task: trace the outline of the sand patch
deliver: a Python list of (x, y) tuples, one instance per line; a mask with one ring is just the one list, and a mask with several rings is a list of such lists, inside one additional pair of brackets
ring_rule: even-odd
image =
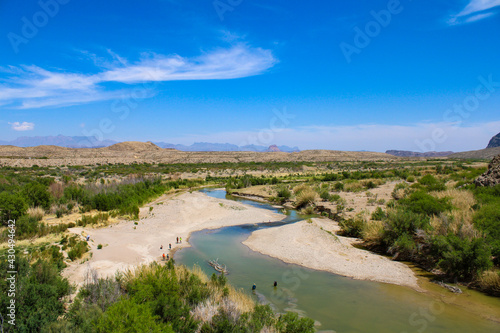
[(313, 269), (326, 271), (360, 280), (367, 280), (406, 286), (419, 290), (416, 277), (412, 270), (404, 264), (353, 246), (355, 239), (338, 236), (334, 234), (338, 229), (338, 225), (333, 221), (326, 219), (311, 219), (312, 223), (304, 221), (279, 227), (258, 230), (242, 243), (253, 250), (279, 259), (285, 262), (297, 264)]
[[(90, 235), (89, 243), (93, 257), (84, 263), (74, 262), (62, 272), (72, 283), (81, 284), (84, 280), (86, 269), (96, 269), (100, 277), (112, 276), (118, 271), (122, 271), (155, 260), (161, 260), (163, 253), (172, 255), (173, 251), (189, 246), (188, 237), (192, 232), (207, 229), (216, 229), (227, 226), (239, 225), (267, 221), (278, 221), (286, 217), (267, 210), (253, 207), (229, 200), (213, 198), (199, 192), (181, 194), (163, 202), (157, 200), (154, 205), (150, 205), (154, 209), (149, 212), (149, 208), (142, 210), (141, 215), (147, 215), (138, 221), (124, 221), (104, 228), (94, 229), (90, 227), (69, 229), (73, 233), (83, 235)], [(177, 237), (182, 237), (182, 243), (175, 242)], [(98, 244), (102, 244), (102, 249), (97, 249)], [(173, 246), (169, 251), (169, 244)], [(164, 249), (159, 249), (162, 244)]]

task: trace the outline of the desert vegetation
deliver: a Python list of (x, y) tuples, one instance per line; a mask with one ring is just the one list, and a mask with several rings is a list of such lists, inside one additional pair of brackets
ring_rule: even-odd
[[(499, 266), (500, 195), (498, 187), (477, 187), (471, 182), (486, 170), (484, 165), (471, 167), (459, 162), (434, 161), (425, 163), (403, 164), (396, 168), (390, 163), (372, 164), (366, 163), (329, 166), (336, 171), (269, 178), (248, 176), (231, 178), (226, 181), (228, 191), (245, 194), (252, 194), (252, 187), (260, 187), (260, 191), (254, 193), (266, 200), (292, 208), (298, 208), (305, 214), (318, 213), (338, 221), (344, 236), (361, 238), (365, 247), (378, 252), (390, 255), (396, 260), (413, 261), (447, 281), (464, 284), (499, 296), (500, 271)], [(389, 199), (380, 198), (371, 192), (393, 183)], [(359, 198), (363, 193), (366, 197), (366, 203), (359, 205)], [(263, 184), (269, 191), (264, 195)]]
[[(183, 267), (155, 264), (143, 267), (112, 279), (100, 279), (96, 276), (90, 276), (73, 304), (66, 303), (69, 295), (75, 291), (59, 272), (72, 261), (86, 260), (91, 255), (86, 241), (81, 236), (68, 233), (66, 229), (77, 226), (105, 227), (114, 219), (138, 220), (140, 207), (165, 193), (205, 186), (225, 187), (229, 193), (255, 194), (263, 200), (300, 210), (304, 214), (324, 215), (338, 222), (344, 235), (360, 238), (366, 248), (392, 256), (394, 260), (410, 260), (431, 271), (443, 280), (465, 284), (493, 295), (500, 294), (500, 212), (500, 187), (477, 187), (471, 182), (485, 170), (485, 163), (435, 160), (399, 162), (309, 162), (189, 164), (168, 165), (148, 164), (18, 168), (6, 166), (0, 170), (0, 232), (3, 244), (1, 252), (2, 268), (7, 264), (6, 244), (8, 232), (5, 226), (9, 220), (16, 220), (16, 238), (19, 242), (16, 259), (19, 275), (19, 310), (39, 309), (35, 315), (20, 318), (18, 327), (21, 331), (72, 332), (109, 331), (110, 326), (139, 329), (146, 327), (153, 331), (243, 332), (262, 330), (273, 332), (309, 332), (313, 330), (313, 321), (291, 314), (276, 314), (268, 306), (256, 305), (246, 295), (231, 288), (223, 277), (208, 278), (197, 271), (192, 272)], [(0, 286), (6, 291), (6, 269), (2, 269)], [(6, 306), (7, 298), (4, 291), (0, 299), (1, 306)]]

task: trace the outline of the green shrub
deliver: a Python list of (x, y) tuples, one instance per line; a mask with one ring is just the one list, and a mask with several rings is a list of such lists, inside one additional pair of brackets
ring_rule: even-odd
[(174, 332), (170, 325), (159, 322), (159, 317), (154, 315), (151, 309), (147, 304), (137, 303), (125, 298), (120, 301), (112, 305), (99, 319), (95, 328), (97, 332), (107, 333), (110, 332), (148, 332), (153, 333)]
[(424, 185), (427, 189), (429, 191), (442, 191), (446, 189), (446, 187), (444, 183), (436, 179), (434, 176), (430, 175), (426, 175), (421, 178), (420, 177), (419, 184)]
[[(73, 238), (71, 239), (70, 240), (70, 245), (71, 249), (67, 252), (69, 259), (73, 261), (82, 257), (84, 253), (88, 252), (89, 248), (87, 242), (82, 240), (78, 241)], [(73, 239), (74, 240), (73, 244), (71, 244)]]
[(366, 188), (369, 189), (373, 189), (377, 187), (377, 185), (372, 181), (368, 181), (365, 185)]
[(422, 191), (416, 191), (407, 197), (399, 200), (398, 203), (399, 206), (414, 213), (428, 215), (426, 216), (438, 215), (443, 212), (451, 209), (452, 207), (447, 198), (438, 199)]
[(344, 190), (344, 184), (341, 182), (336, 182), (334, 185), (335, 190), (340, 191)]
[(287, 312), (285, 315), (281, 315), (278, 320), (276, 326), (279, 332), (284, 333), (311, 333), (315, 332), (314, 327), (314, 320), (307, 318), (299, 318), (298, 314), (294, 312)]
[(64, 208), (60, 208), (56, 210), (56, 217), (59, 218), (63, 217), (64, 215), (68, 213), (68, 211)]
[(403, 233), (396, 239), (388, 249), (388, 253), (393, 254), (397, 254), (397, 259), (413, 259), (417, 252), (417, 245), (412, 235), (407, 233)]
[(486, 235), (486, 239), (490, 245), (492, 249), (492, 253), (495, 258), (495, 264), (500, 266), (500, 199), (499, 201), (483, 205), (481, 207), (474, 215), (473, 219), (475, 227), (482, 231), (484, 231)]
[(16, 236), (20, 238), (21, 239), (36, 236), (39, 230), (39, 223), (37, 219), (26, 215), (19, 218), (16, 222)]
[(450, 277), (460, 280), (469, 280), (478, 276), (484, 271), (488, 269), (492, 266), (490, 249), (485, 240), (481, 238), (477, 238), (470, 240), (461, 238), (453, 234), (445, 236), (437, 236), (432, 242), (432, 252), (440, 258), (438, 264), (445, 272)]
[[(30, 265), (26, 258), (20, 257), (16, 257), (17, 274), (16, 283), (16, 332), (40, 332), (43, 327), (57, 320), (60, 316), (64, 314), (64, 305), (61, 299), (70, 293), (70, 287), (68, 281), (60, 276), (59, 271), (55, 265), (49, 261), (43, 260), (38, 260), (34, 263)], [(9, 304), (10, 300), (7, 292), (0, 292), (0, 306), (5, 310)], [(0, 270), (0, 280), (5, 281), (1, 289), (6, 291), (7, 269)], [(2, 257), (2, 267), (7, 267), (7, 256)], [(8, 319), (4, 315), (4, 320)]]
[(325, 189), (319, 192), (320, 198), (326, 201), (329, 200), (330, 196), (329, 191)]
[(286, 199), (286, 200), (290, 199), (290, 198), (292, 194), (290, 190), (289, 190), (287, 186), (279, 186), (277, 189), (277, 196), (280, 198)]
[(386, 213), (383, 211), (381, 207), (377, 207), (375, 211), (372, 213), (371, 218), (372, 220), (381, 221), (386, 217)]
[(333, 194), (329, 196), (328, 200), (331, 202), (337, 202), (341, 200), (341, 196), (337, 194)]
[(428, 217), (422, 214), (419, 214), (399, 208), (399, 209), (389, 211), (385, 220), (385, 227), (382, 238), (382, 241), (385, 245), (390, 253), (402, 252), (403, 254), (410, 255), (415, 254), (411, 251), (406, 251), (414, 249), (410, 240), (412, 240), (418, 230), (427, 230), (430, 226)]
[(342, 234), (349, 237), (361, 237), (361, 234), (366, 225), (366, 220), (361, 216), (358, 215), (353, 218), (343, 220), (339, 222), (339, 226), (340, 226), (342, 230)]
[(50, 209), (51, 204), (52, 200), (52, 197), (48, 190), (47, 186), (37, 183), (28, 183), (23, 189), (23, 194), (27, 200), (29, 205), (35, 207), (39, 206), (44, 208), (46, 210)]
[(100, 249), (98, 250), (102, 249), (103, 245), (102, 247), (102, 244), (99, 244), (97, 245), (97, 249)]

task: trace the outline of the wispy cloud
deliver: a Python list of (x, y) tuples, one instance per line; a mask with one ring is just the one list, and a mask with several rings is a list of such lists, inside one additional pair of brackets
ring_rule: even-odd
[(454, 25), (474, 22), (491, 16), (497, 14), (496, 7), (500, 6), (500, 0), (470, 0), (468, 4), (459, 12), (451, 17), (448, 21), (449, 25)]
[[(277, 62), (271, 51), (259, 48), (252, 48), (244, 44), (240, 44), (228, 49), (219, 49), (194, 58), (187, 58), (177, 55), (169, 56), (154, 54), (144, 55), (140, 61), (132, 63), (114, 53), (110, 53), (115, 60), (105, 64), (105, 68), (100, 68), (100, 72), (90, 74), (74, 73), (59, 71), (50, 71), (34, 65), (0, 68), (4, 75), (0, 82), (0, 105), (23, 109), (80, 104), (116, 98), (124, 93), (124, 88), (113, 89), (106, 87), (106, 83), (115, 82), (131, 85), (140, 83), (188, 80), (220, 80), (242, 78), (258, 75), (273, 67)], [(96, 64), (104, 64), (101, 58), (93, 57)]]
[(19, 123), (21, 122), (15, 122), (13, 123), (9, 123), (10, 126), (11, 124), (11, 128), (16, 131), (29, 131), (33, 130), (35, 125), (34, 123), (25, 122)]

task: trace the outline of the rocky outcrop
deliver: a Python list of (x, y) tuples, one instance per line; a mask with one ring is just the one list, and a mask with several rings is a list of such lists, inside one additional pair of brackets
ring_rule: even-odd
[(499, 133), (491, 139), (487, 147), (487, 148), (491, 148), (500, 147), (500, 133)]
[(281, 152), (281, 151), (278, 146), (274, 145), (272, 145), (265, 151), (270, 152)]
[(477, 178), (474, 182), (477, 186), (494, 186), (498, 184), (500, 184), (500, 155), (497, 155), (491, 162), (488, 167), (488, 171), (486, 172), (482, 175)]

